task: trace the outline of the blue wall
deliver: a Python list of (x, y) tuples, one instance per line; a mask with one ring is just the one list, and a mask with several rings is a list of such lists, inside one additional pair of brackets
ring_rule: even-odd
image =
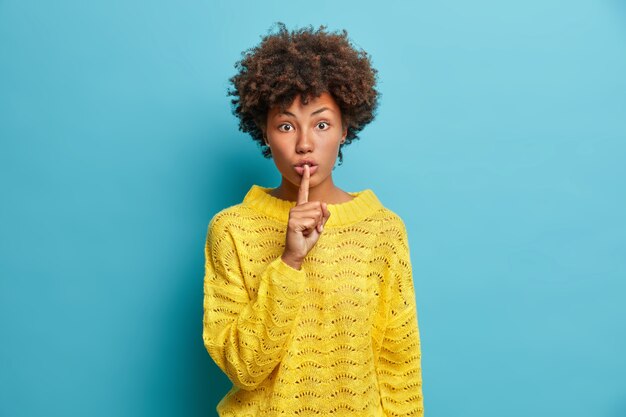
[(377, 118), (344, 153), (344, 165), (334, 170), (336, 184), (348, 191), (372, 188), (384, 204), (404, 217), (409, 231), (421, 333), (425, 405), (427, 417), (626, 416), (626, 306), (626, 217), (626, 4), (617, 0), (440, 1), (338, 2), (238, 1), (0, 1), (0, 416), (35, 416), (211, 416), (229, 385), (202, 345), (203, 247), (208, 220), (220, 209), (239, 202), (252, 183), (277, 187), (280, 178), (271, 160), (264, 160), (254, 141), (239, 132), (226, 95), (227, 82), (242, 51), (256, 44), (275, 21), (284, 21), (290, 27), (326, 24), (333, 30), (345, 28), (356, 44), (369, 52), (380, 73), (381, 106)]

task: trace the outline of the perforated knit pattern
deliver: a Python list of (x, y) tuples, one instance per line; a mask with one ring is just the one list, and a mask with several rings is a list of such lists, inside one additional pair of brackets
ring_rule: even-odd
[(423, 416), (420, 342), (406, 227), (400, 217), (382, 205), (371, 189), (351, 193), (355, 198), (345, 203), (328, 205), (331, 215), (318, 242), (306, 257), (299, 271), (282, 261), (289, 210), (296, 203), (276, 198), (268, 194), (269, 188), (253, 185), (241, 203), (222, 210), (211, 219), (207, 233), (205, 256), (203, 339), (207, 351), (232, 382), (233, 387), (217, 406), (219, 416)]

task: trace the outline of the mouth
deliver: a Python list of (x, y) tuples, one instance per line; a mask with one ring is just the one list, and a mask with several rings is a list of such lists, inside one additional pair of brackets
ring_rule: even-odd
[(310, 159), (302, 159), (295, 164), (295, 166), (299, 166), (301, 167), (306, 164), (310, 166), (309, 167), (317, 166), (317, 164), (314, 160)]
[(294, 165), (294, 169), (300, 176), (304, 175), (304, 165), (309, 165), (309, 175), (313, 175), (317, 170), (319, 165), (312, 163), (303, 162), (298, 164)]

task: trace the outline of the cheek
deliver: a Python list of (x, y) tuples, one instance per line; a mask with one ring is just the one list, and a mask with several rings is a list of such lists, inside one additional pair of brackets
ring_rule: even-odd
[(277, 168), (284, 173), (290, 171), (291, 163), (290, 157), (285, 151), (280, 148), (272, 148), (272, 158)]
[(324, 144), (320, 150), (321, 150), (324, 155), (332, 156), (336, 156), (339, 150), (340, 146), (340, 141), (329, 141)]
[(273, 149), (273, 156), (277, 163), (283, 164), (288, 163), (288, 158), (289, 160), (287, 153), (283, 150), (279, 148), (277, 149)]

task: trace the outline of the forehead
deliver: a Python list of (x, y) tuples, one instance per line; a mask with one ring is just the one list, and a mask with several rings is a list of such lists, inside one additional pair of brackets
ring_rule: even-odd
[(327, 92), (324, 92), (318, 97), (309, 96), (306, 105), (303, 101), (301, 95), (297, 95), (293, 100), (293, 101), (286, 106), (282, 108), (278, 104), (270, 109), (270, 114), (279, 114), (284, 111), (287, 111), (293, 113), (302, 112), (306, 112), (310, 110), (315, 110), (319, 108), (326, 107), (336, 112), (339, 112), (339, 107), (331, 94)]

